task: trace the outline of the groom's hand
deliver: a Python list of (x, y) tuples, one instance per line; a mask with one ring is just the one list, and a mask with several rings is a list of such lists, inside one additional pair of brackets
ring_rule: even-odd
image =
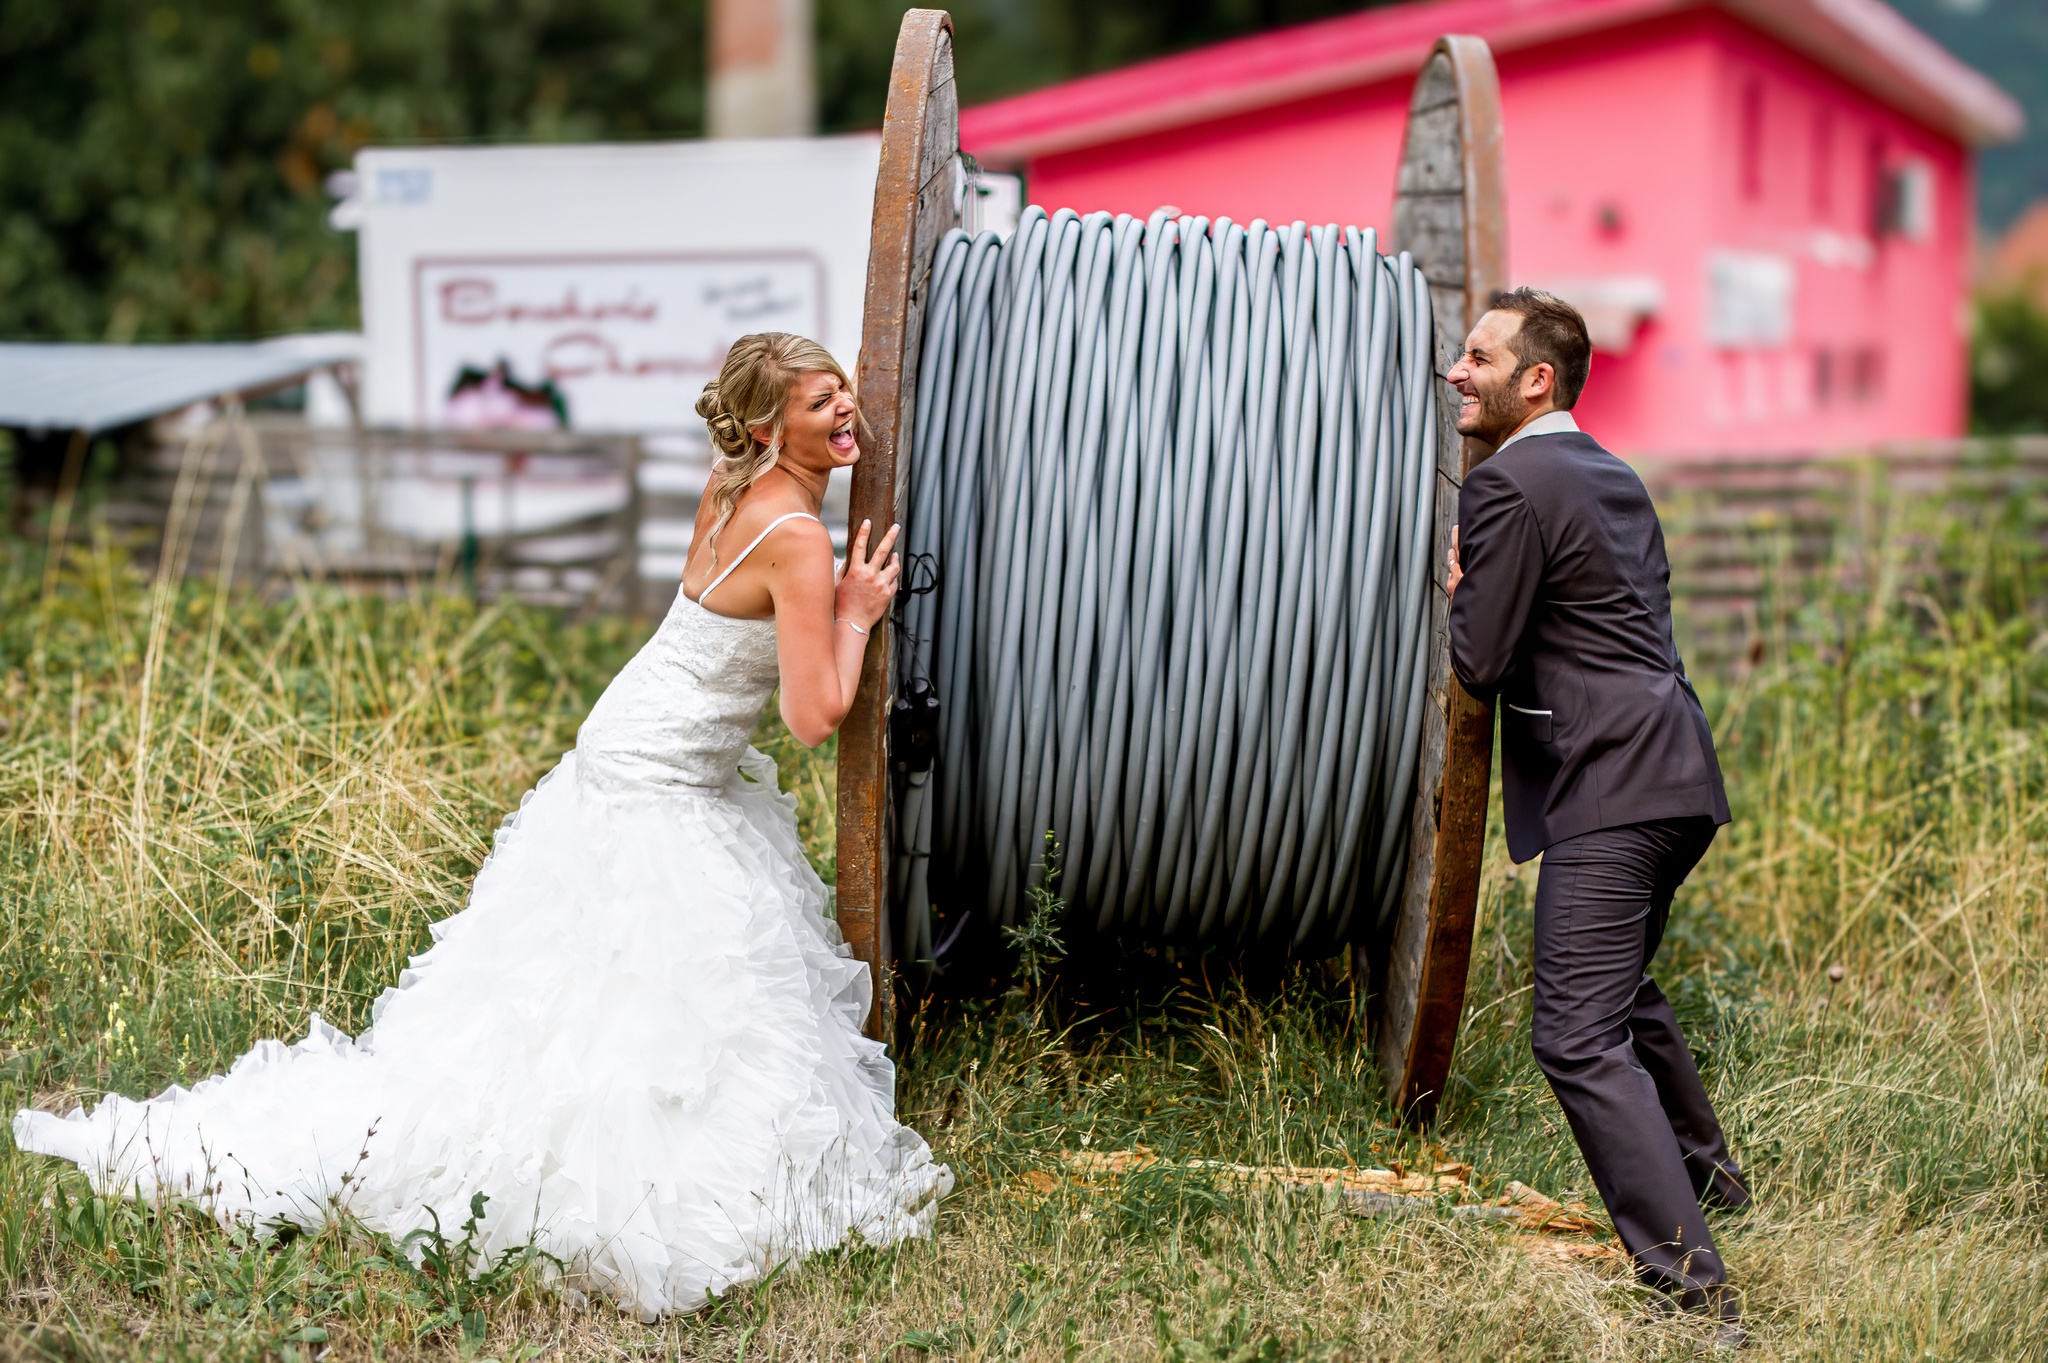
[(1459, 543), (1459, 528), (1453, 525), (1451, 532), (1451, 542), (1447, 557), (1447, 580), (1446, 585), (1447, 599), (1454, 596), (1463, 576), (1460, 558)]

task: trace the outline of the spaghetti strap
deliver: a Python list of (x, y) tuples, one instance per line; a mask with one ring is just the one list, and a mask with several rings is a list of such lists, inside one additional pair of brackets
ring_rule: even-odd
[(695, 602), (703, 606), (711, 593), (778, 527), (789, 520), (801, 518), (819, 521), (818, 516), (800, 511), (783, 514), (766, 526), (741, 553), (701, 591)]

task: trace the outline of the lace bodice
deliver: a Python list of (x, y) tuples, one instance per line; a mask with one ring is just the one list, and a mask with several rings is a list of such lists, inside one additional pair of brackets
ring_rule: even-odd
[(606, 689), (579, 731), (577, 748), (582, 776), (610, 783), (646, 783), (722, 789), (733, 778), (761, 713), (779, 678), (774, 620), (746, 620), (721, 616), (692, 600), (679, 587), (674, 601), (656, 632)]

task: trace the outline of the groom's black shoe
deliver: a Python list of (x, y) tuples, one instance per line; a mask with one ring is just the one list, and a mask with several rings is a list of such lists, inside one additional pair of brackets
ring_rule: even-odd
[(1708, 1167), (1704, 1172), (1696, 1168), (1689, 1168), (1688, 1172), (1693, 1174), (1695, 1193), (1701, 1208), (1708, 1212), (1737, 1212), (1745, 1210), (1752, 1204), (1753, 1198), (1736, 1168), (1730, 1163)]
[(1709, 1342), (1715, 1353), (1732, 1352), (1747, 1347), (1748, 1333), (1741, 1319), (1739, 1291), (1721, 1284), (1712, 1288), (1690, 1290), (1678, 1293), (1659, 1291), (1651, 1299), (1648, 1312), (1654, 1316), (1667, 1318), (1682, 1312), (1687, 1315), (1708, 1318), (1715, 1322)]

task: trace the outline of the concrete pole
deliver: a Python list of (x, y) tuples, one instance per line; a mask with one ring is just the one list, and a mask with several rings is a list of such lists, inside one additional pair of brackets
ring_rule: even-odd
[(707, 133), (719, 138), (805, 136), (816, 131), (813, 18), (811, 0), (710, 0), (709, 39), (710, 65), (707, 107)]

